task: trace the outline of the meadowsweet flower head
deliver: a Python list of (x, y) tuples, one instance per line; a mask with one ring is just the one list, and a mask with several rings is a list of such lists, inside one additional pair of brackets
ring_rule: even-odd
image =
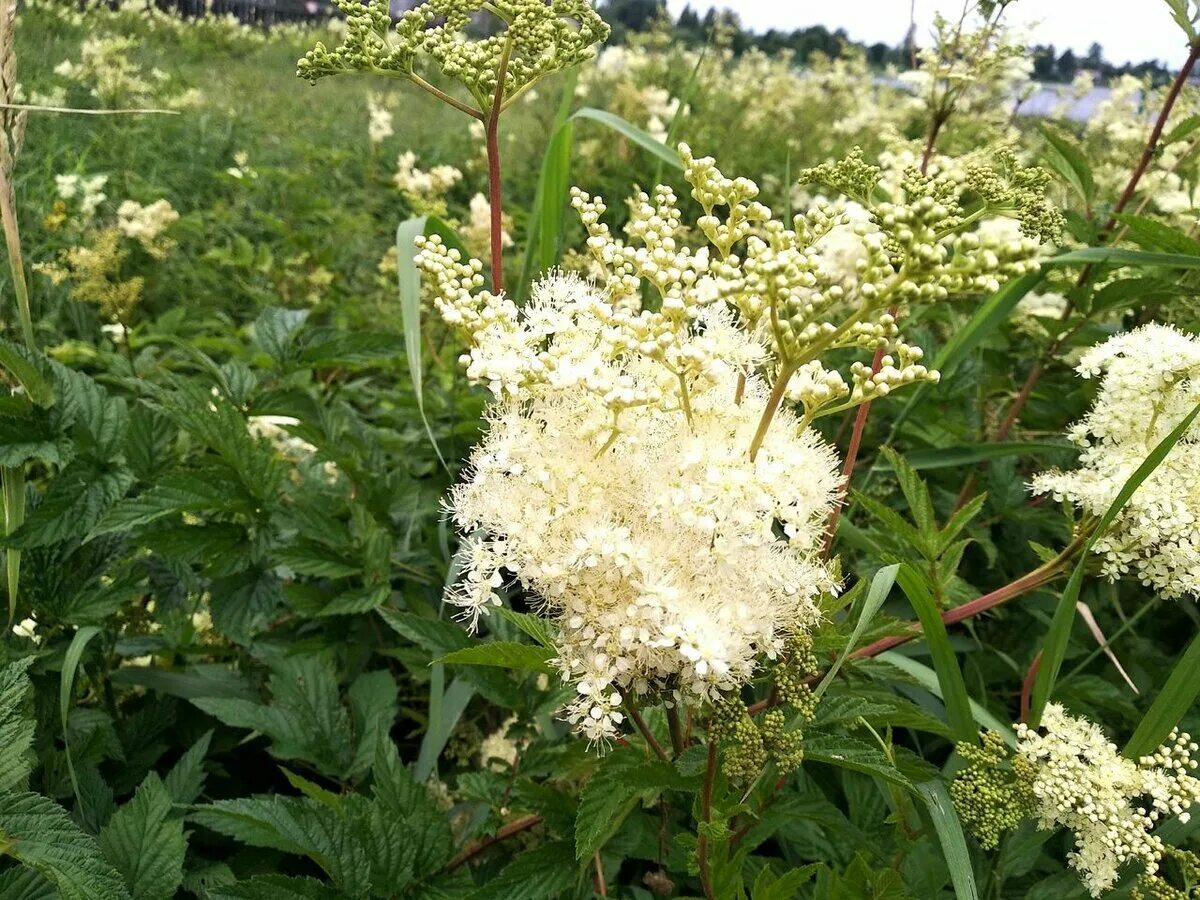
[(164, 232), (179, 218), (179, 214), (166, 199), (161, 199), (146, 206), (132, 200), (126, 200), (118, 207), (116, 228), (125, 237), (137, 241), (147, 253), (156, 258), (164, 258), (175, 245), (172, 241), (164, 237)]
[[(1033, 478), (1033, 491), (1071, 502), (1090, 517), (1103, 515), (1127, 479), (1200, 400), (1200, 340), (1168, 326), (1152, 324), (1115, 337), (1085, 353), (1077, 368), (1082, 378), (1099, 378), (1097, 399), (1088, 414), (1067, 433), (1082, 449), (1077, 467), (1069, 471), (1051, 470)], [(1115, 579), (1130, 573), (1168, 598), (1200, 594), (1200, 513), (1193, 498), (1200, 471), (1200, 427), (1195, 425), (1135, 492), (1107, 532), (1097, 539), (1092, 549), (1101, 557), (1104, 574)]]
[(1040, 730), (1017, 725), (1018, 744), (1017, 753), (1034, 799), (1040, 828), (1066, 827), (1075, 833), (1076, 846), (1069, 856), (1092, 896), (1099, 896), (1114, 885), (1127, 862), (1141, 865), (1149, 875), (1156, 872), (1164, 851), (1162, 840), (1151, 832), (1162, 818), (1187, 815), (1192, 804), (1200, 801), (1200, 780), (1194, 777), (1196, 744), (1185, 734), (1173, 732), (1167, 743), (1150, 755), (1135, 761), (1122, 756), (1097, 724), (1067, 714), (1059, 704), (1047, 705)]
[(101, 204), (108, 198), (103, 189), (109, 177), (105, 174), (87, 176), (70, 174), (55, 176), (57, 196), (62, 200), (68, 201), (76, 208), (79, 216), (85, 220), (92, 218)]
[[(476, 336), (466, 360), (469, 375), (495, 392), (487, 436), (472, 455), (468, 479), (454, 489), (449, 504), (457, 525), (469, 535), (465, 579), (451, 597), (471, 621), (499, 602), (496, 591), (511, 572), (559, 627), (559, 666), (578, 693), (565, 714), (588, 739), (606, 741), (621, 725), (621, 693), (665, 692), (697, 704), (737, 687), (750, 678), (760, 654), (775, 655), (789, 634), (809, 629), (818, 617), (816, 598), (835, 586), (831, 572), (819, 559), (820, 538), (838, 486), (836, 453), (788, 411), (779, 417), (756, 461), (746, 452), (770, 390), (760, 377), (748, 377), (741, 404), (733, 402), (740, 373), (762, 351), (719, 306), (708, 310), (680, 338), (680, 356), (706, 361), (688, 381), (689, 412), (682, 409), (679, 377), (632, 338), (636, 322), (598, 288), (573, 276), (555, 275), (538, 284), (529, 306), (520, 311), (505, 298), (460, 292), (437, 303), (450, 324)], [(448, 287), (449, 252), (428, 243), (420, 265)], [(479, 267), (461, 263), (459, 286)]]

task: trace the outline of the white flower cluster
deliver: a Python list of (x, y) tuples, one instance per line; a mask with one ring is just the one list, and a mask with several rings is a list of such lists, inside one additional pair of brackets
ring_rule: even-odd
[(204, 98), (197, 89), (183, 89), (173, 83), (169, 75), (160, 69), (145, 71), (131, 56), (139, 46), (137, 39), (131, 36), (98, 33), (90, 35), (80, 45), (78, 61), (64, 60), (55, 67), (54, 74), (87, 87), (92, 95), (106, 106), (134, 103), (155, 103), (174, 108), (183, 108), (194, 106)]
[(1117, 882), (1121, 867), (1130, 862), (1141, 863), (1149, 874), (1156, 872), (1164, 850), (1162, 840), (1151, 832), (1161, 819), (1177, 815), (1186, 822), (1189, 808), (1200, 800), (1200, 781), (1193, 774), (1198, 762), (1192, 758), (1198, 747), (1187, 734), (1172, 733), (1167, 743), (1152, 754), (1135, 761), (1122, 756), (1097, 724), (1070, 715), (1058, 704), (1047, 705), (1039, 731), (1022, 724), (1017, 726), (1017, 754), (1032, 777), (1029, 787), (1036, 800), (1040, 828), (1066, 827), (1075, 833), (1077, 847), (1069, 856), (1069, 863), (1076, 868), (1092, 896), (1100, 896)]
[(80, 218), (89, 220), (107, 197), (103, 190), (109, 175), (103, 174), (87, 176), (77, 174), (55, 175), (57, 195), (60, 199), (76, 204)]
[(136, 241), (152, 256), (163, 259), (174, 245), (163, 237), (165, 231), (179, 218), (179, 214), (166, 199), (161, 199), (148, 205), (144, 205), (132, 200), (123, 201), (118, 208), (116, 226), (122, 235)]
[(394, 120), (387, 96), (375, 93), (370, 93), (367, 98), (368, 110), (368, 136), (371, 144), (379, 144), (394, 134)]
[(448, 165), (437, 165), (426, 171), (416, 167), (417, 157), (412, 151), (406, 151), (399, 156), (397, 163), (397, 170), (393, 178), (395, 185), (413, 205), (422, 211), (430, 211), (444, 207), (444, 195), (462, 180), (462, 171)]
[(468, 371), (497, 392), (487, 437), (472, 455), (469, 479), (455, 488), (449, 502), (457, 525), (469, 535), (466, 577), (451, 597), (472, 621), (500, 602), (495, 592), (509, 572), (531, 591), (560, 628), (558, 667), (578, 692), (566, 715), (589, 740), (607, 741), (622, 723), (621, 693), (665, 692), (684, 702), (699, 703), (747, 681), (760, 654), (775, 655), (789, 634), (811, 627), (819, 615), (815, 599), (835, 583), (819, 556), (821, 535), (838, 486), (836, 453), (788, 411), (781, 412), (754, 462), (746, 453), (770, 391), (758, 375), (748, 377), (741, 404), (733, 402), (740, 374), (761, 350), (720, 306), (703, 311), (696, 328), (677, 332), (680, 356), (704, 358), (704, 375), (689, 379), (690, 418), (681, 410), (679, 377), (639, 344), (632, 331), (638, 321), (593, 286), (573, 276), (555, 275), (538, 284), (530, 304), (520, 312), (506, 298), (450, 292), (445, 265), (459, 264), (462, 285), (479, 266), (454, 263), (450, 254), (431, 241), (421, 255), (422, 268), (439, 280), (439, 307), (449, 322), (475, 335)]
[[(490, 251), (491, 229), (491, 206), (487, 198), (481, 193), (476, 193), (471, 199), (469, 207), (469, 217), (460, 230), (464, 244), (471, 253), (482, 257), (487, 256)], [(512, 218), (506, 213), (502, 213), (501, 246), (507, 248), (514, 246), (510, 231), (512, 227)]]
[[(1069, 471), (1048, 471), (1033, 478), (1033, 491), (1071, 502), (1089, 516), (1103, 516), (1128, 477), (1200, 401), (1200, 339), (1164, 325), (1152, 324), (1112, 338), (1084, 353), (1077, 370), (1084, 378), (1100, 377), (1099, 393), (1089, 414), (1070, 429), (1069, 437), (1083, 448), (1076, 469)], [(1200, 510), (1194, 497), (1200, 474), (1200, 422), (1190, 430), (1132, 496), (1107, 532), (1097, 539), (1092, 549), (1102, 557), (1103, 572), (1112, 580), (1131, 573), (1169, 599), (1200, 594)]]

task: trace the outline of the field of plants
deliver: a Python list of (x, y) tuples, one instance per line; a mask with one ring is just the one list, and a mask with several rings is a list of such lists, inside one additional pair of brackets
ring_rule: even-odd
[(1200, 79), (1200, 10), (1192, 0), (1153, 0), (1137, 11), (1179, 31), (1173, 80), (1120, 76), (1086, 122), (1064, 115), (1092, 77), (1065, 86), (1060, 116), (1021, 114), (1035, 87), (1025, 38), (1006, 27), (1006, 7), (1046, 0), (979, 0), (918, 38), (904, 69), (873, 67), (856, 47), (805, 59), (741, 48), (722, 24), (693, 46), (662, 26), (612, 42), (605, 7), (582, 0), (427, 0), (395, 20), (382, 0), (340, 0), (336, 19), (261, 28), (216, 15), (189, 20), (146, 6), (30, 0), (0, 10), (0, 475), (0, 900), (341, 900), (345, 898), (879, 900), (1183, 900), (1200, 897), (1200, 710)]

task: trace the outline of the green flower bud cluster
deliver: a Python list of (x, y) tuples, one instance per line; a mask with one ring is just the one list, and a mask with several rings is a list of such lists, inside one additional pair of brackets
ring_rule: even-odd
[[(1200, 880), (1200, 856), (1193, 852), (1165, 845), (1163, 855), (1163, 865), (1156, 874), (1140, 873), (1135, 886), (1131, 887), (1130, 896), (1131, 900), (1194, 900), (1198, 895)], [(1192, 886), (1188, 889), (1181, 889), (1174, 886), (1163, 874), (1168, 859), (1174, 863), (1180, 874), (1182, 883)]]
[(797, 634), (790, 639), (785, 649), (786, 657), (776, 670), (774, 675), (776, 688), (779, 698), (789, 706), (797, 710), (806, 721), (812, 719), (815, 714), (817, 699), (806, 681), (818, 672), (819, 662), (812, 650), (812, 639), (810, 634)]
[(786, 730), (786, 716), (781, 709), (775, 708), (763, 713), (760, 729), (763, 744), (781, 774), (790, 774), (798, 769), (803, 760), (803, 734), (799, 729), (790, 731)]
[(709, 726), (713, 734), (721, 740), (724, 745), (722, 772), (733, 782), (743, 784), (751, 782), (758, 777), (766, 763), (767, 756), (762, 735), (740, 699), (735, 696), (723, 697), (714, 704)]
[[(365, 71), (405, 78), (426, 85), (414, 69), (419, 57), (426, 56), (443, 75), (461, 83), (474, 98), (479, 114), (491, 111), (501, 71), (505, 80), (499, 97), (502, 108), (542, 77), (578, 64), (594, 56), (596, 45), (607, 39), (609, 28), (585, 0), (427, 0), (403, 14), (392, 31), (387, 0), (334, 0), (348, 18), (344, 42), (332, 50), (320, 42), (298, 62), (298, 76), (313, 82), (324, 76), (350, 71)], [(474, 14), (485, 11), (501, 19), (506, 27), (495, 34), (472, 41), (462, 35)]]
[(966, 183), (970, 190), (979, 196), (990, 209), (1011, 211), (1019, 221), (1024, 234), (1050, 244), (1058, 242), (1065, 226), (1065, 220), (1060, 210), (1048, 201), (1045, 193), (1050, 181), (1049, 173), (1038, 167), (1023, 167), (1019, 165), (1011, 148), (1003, 147), (992, 153), (998, 168), (975, 164), (968, 166)]
[(1130, 890), (1130, 900), (1189, 900), (1195, 896), (1175, 887), (1158, 875), (1148, 875), (1144, 873), (1138, 876), (1136, 883)]
[[(858, 149), (841, 161), (823, 164), (803, 172), (802, 180), (824, 184), (850, 196), (866, 207), (870, 223), (865, 237), (876, 238), (882, 249), (874, 254), (869, 243), (866, 267), (860, 276), (858, 290), (868, 306), (886, 296), (891, 306), (944, 300), (954, 296), (994, 292), (1005, 280), (1038, 270), (1036, 237), (1057, 236), (1062, 222), (1061, 214), (1050, 206), (1042, 193), (1048, 177), (1041, 170), (1020, 168), (1006, 147), (993, 153), (1001, 169), (980, 163), (968, 166), (969, 176), (926, 176), (914, 167), (905, 171), (893, 196), (881, 200), (880, 169), (865, 163)], [(985, 216), (1012, 213), (1021, 218), (1026, 238), (985, 242), (967, 228)], [(983, 205), (968, 216), (964, 209), (964, 197), (978, 195)]]
[(962, 822), (976, 837), (985, 849), (995, 849), (1004, 833), (1015, 828), (1036, 812), (1035, 799), (1025, 786), (1031, 782), (1032, 774), (1022, 771), (1028, 766), (1020, 756), (1008, 764), (1008, 751), (999, 733), (989, 731), (983, 733), (981, 745), (963, 742), (957, 745), (957, 751), (968, 764), (955, 777), (950, 788), (951, 798)]

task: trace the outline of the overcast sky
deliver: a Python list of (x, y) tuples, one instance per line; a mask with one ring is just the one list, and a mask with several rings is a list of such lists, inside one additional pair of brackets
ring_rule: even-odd
[[(1005, 20), (1017, 25), (1039, 23), (1033, 33), (1035, 43), (1053, 43), (1060, 51), (1068, 47), (1083, 54), (1094, 40), (1104, 46), (1105, 58), (1114, 63), (1160, 59), (1172, 66), (1181, 65), (1186, 56), (1185, 40), (1162, 0), (1016, 0), (1005, 13)], [(852, 39), (866, 43), (883, 42), (893, 46), (902, 41), (910, 22), (910, 0), (715, 0), (690, 0), (692, 7), (702, 12), (711, 6), (734, 9), (748, 28), (761, 32), (773, 27), (784, 30), (821, 23), (831, 29), (844, 28)], [(957, 19), (964, 0), (916, 0), (916, 16), (919, 35), (928, 35), (935, 11)], [(667, 0), (673, 13), (678, 14), (689, 0)]]

